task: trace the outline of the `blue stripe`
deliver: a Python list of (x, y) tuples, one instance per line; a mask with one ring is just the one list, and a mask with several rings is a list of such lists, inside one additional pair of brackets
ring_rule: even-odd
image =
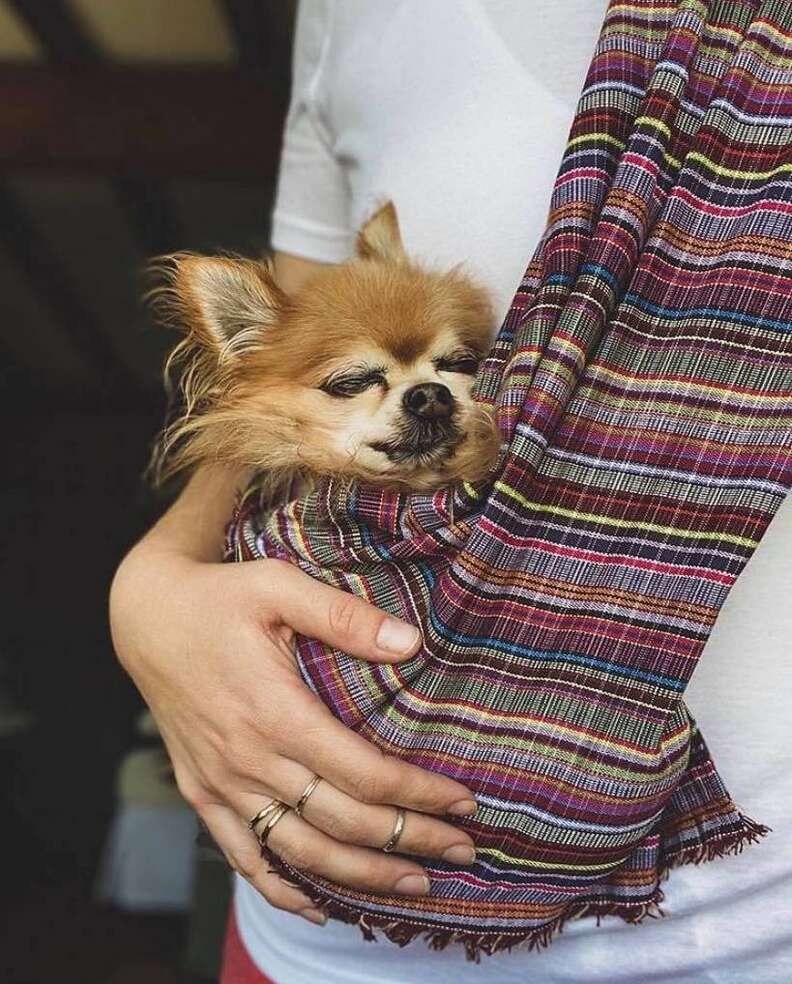
[(584, 264), (581, 269), (581, 275), (588, 274), (592, 274), (604, 280), (614, 288), (618, 287), (618, 282), (615, 276), (606, 268), (598, 264)]
[(792, 331), (792, 322), (781, 321), (744, 314), (740, 312), (708, 307), (684, 309), (684, 310), (663, 307), (646, 301), (634, 294), (625, 294), (624, 301), (650, 313), (671, 319), (680, 319), (698, 316), (702, 316), (720, 318), (764, 328), (772, 328), (782, 331)]
[(497, 651), (549, 662), (563, 662), (590, 667), (604, 672), (657, 684), (681, 693), (686, 686), (680, 679), (645, 672), (573, 653), (540, 650), (512, 643), (507, 643), (496, 637), (473, 636), (452, 631), (438, 620), (437, 613), (431, 609), (429, 615), (433, 628), (444, 638), (450, 641), (466, 645), (487, 646)]

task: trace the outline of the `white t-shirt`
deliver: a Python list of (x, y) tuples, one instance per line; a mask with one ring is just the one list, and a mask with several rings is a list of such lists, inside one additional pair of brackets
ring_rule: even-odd
[[(274, 248), (319, 260), (340, 261), (350, 254), (354, 230), (379, 201), (392, 198), (399, 209), (406, 246), (415, 256), (447, 267), (461, 261), (488, 286), (503, 313), (543, 228), (550, 192), (605, 8), (605, 0), (302, 0), (296, 44), (294, 96), (286, 133), (272, 239)], [(738, 857), (677, 869), (665, 884), (667, 918), (633, 926), (616, 919), (572, 921), (545, 952), (514, 951), (469, 964), (458, 946), (436, 953), (419, 941), (402, 950), (385, 941), (366, 944), (357, 928), (332, 921), (320, 928), (269, 907), (244, 881), (238, 884), (236, 902), (240, 933), (256, 964), (278, 984), (519, 984), (788, 984), (792, 979), (792, 604), (792, 502), (786, 504), (731, 594), (686, 696), (735, 801), (748, 815), (773, 827), (773, 834)]]

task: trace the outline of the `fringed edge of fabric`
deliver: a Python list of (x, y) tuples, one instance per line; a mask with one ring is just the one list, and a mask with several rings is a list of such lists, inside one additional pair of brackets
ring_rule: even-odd
[(763, 837), (772, 832), (772, 828), (757, 822), (743, 814), (739, 814), (741, 828), (727, 835), (713, 836), (703, 844), (687, 847), (665, 854), (659, 876), (661, 880), (668, 878), (671, 870), (689, 864), (695, 865), (742, 853), (746, 847), (759, 842)]
[(453, 944), (463, 945), (468, 960), (478, 963), (482, 957), (519, 948), (529, 951), (547, 948), (570, 921), (588, 917), (595, 918), (598, 926), (604, 917), (613, 916), (631, 924), (639, 924), (648, 918), (656, 919), (666, 917), (661, 905), (666, 897), (659, 883), (669, 877), (671, 870), (689, 864), (699, 864), (742, 853), (745, 847), (760, 841), (772, 829), (741, 814), (741, 829), (702, 845), (684, 848), (665, 857), (659, 869), (655, 887), (648, 899), (638, 903), (603, 901), (574, 903), (551, 921), (528, 930), (514, 933), (490, 932), (477, 933), (446, 928), (428, 928), (426, 924), (369, 913), (361, 913), (329, 896), (275, 856), (266, 852), (274, 871), (289, 877), (290, 881), (298, 880), (299, 886), (329, 917), (348, 924), (357, 925), (366, 941), (376, 942), (378, 932), (397, 946), (404, 947), (420, 939), (424, 940), (430, 949), (440, 951)]

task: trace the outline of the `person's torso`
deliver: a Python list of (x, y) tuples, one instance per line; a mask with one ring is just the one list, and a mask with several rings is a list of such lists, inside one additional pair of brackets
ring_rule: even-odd
[[(604, 11), (602, 0), (341, 0), (333, 5), (332, 32), (317, 87), (317, 109), (348, 175), (352, 229), (381, 201), (392, 197), (400, 213), (406, 245), (413, 254), (443, 267), (462, 262), (491, 289), (502, 315), (542, 231), (553, 182)], [(749, 816), (774, 828), (765, 841), (737, 857), (674, 871), (665, 886), (667, 918), (632, 927), (616, 919), (572, 921), (546, 952), (516, 951), (469, 965), (458, 947), (435, 953), (419, 942), (401, 951), (387, 943), (364, 944), (357, 928), (331, 922), (319, 929), (271, 909), (243, 882), (236, 893), (240, 931), (256, 962), (279, 984), (352, 984), (473, 984), (481, 981), (594, 984), (683, 984), (781, 984), (792, 977), (792, 712), (792, 505), (787, 502), (732, 593), (685, 697), (736, 802)]]

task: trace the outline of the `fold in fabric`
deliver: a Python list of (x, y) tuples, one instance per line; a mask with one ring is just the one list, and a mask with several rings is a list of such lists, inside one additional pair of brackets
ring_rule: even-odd
[(283, 866), (331, 914), (403, 944), (423, 934), (435, 948), (461, 941), (471, 957), (520, 944), (545, 945), (570, 916), (614, 914), (633, 922), (659, 912), (661, 878), (671, 867), (737, 851), (767, 832), (734, 805), (682, 697), (720, 609), (792, 482), (792, 160), (792, 6), (782, 0), (721, 2), (637, 0), (609, 6), (553, 193), (547, 229), (476, 383), (476, 399), (494, 408), (505, 444), (497, 470), (486, 482), (416, 496), (327, 478), (308, 496), (269, 513), (252, 486), (229, 527), (229, 559), (279, 557), (422, 628), (425, 645), (411, 661), (398, 667), (367, 664), (300, 637), (296, 654), (303, 677), (339, 719), (389, 754), (452, 777), (477, 793), (478, 813), (462, 823), (477, 845), (477, 862), (466, 869), (431, 861), (431, 896), (407, 899), (359, 893)]

